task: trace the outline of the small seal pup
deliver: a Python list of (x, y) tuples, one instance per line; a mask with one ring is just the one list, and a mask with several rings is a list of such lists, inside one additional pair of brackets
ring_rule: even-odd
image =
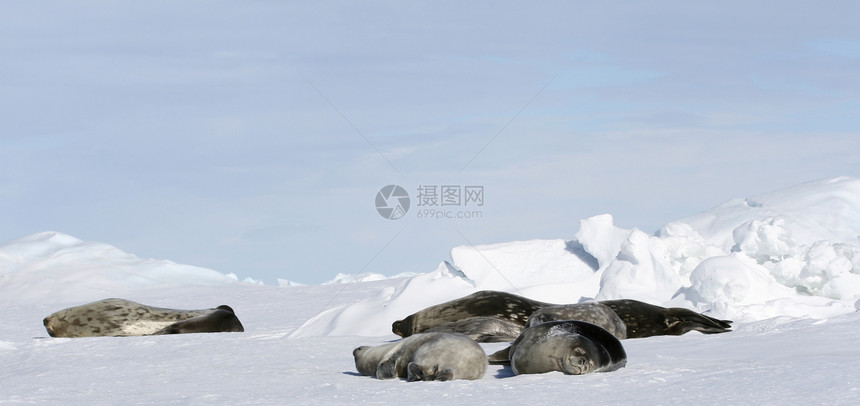
[(157, 334), (168, 334), (202, 332), (240, 332), (245, 330), (229, 306), (222, 305), (215, 309), (191, 310), (181, 310), (153, 307), (123, 299), (111, 298), (61, 310), (44, 318), (43, 323), (49, 335), (55, 337), (139, 336)]
[(629, 299), (616, 300), (602, 301), (600, 303), (612, 309), (625, 324), (627, 338), (640, 338), (661, 335), (681, 335), (693, 330), (708, 334), (722, 333), (730, 331), (732, 320), (720, 320), (683, 308), (667, 308)]
[(603, 328), (587, 322), (566, 320), (567, 321), (553, 321), (535, 325), (524, 330), (508, 350), (503, 350), (493, 356), (506, 351), (512, 369), (515, 374), (536, 374), (554, 371), (560, 371), (566, 374), (577, 375), (596, 372), (607, 372), (619, 369), (626, 365), (626, 354), (618, 338)]
[(527, 323), (527, 327), (529, 327), (551, 321), (572, 320), (582, 321), (594, 324), (608, 331), (619, 339), (623, 339), (627, 338), (626, 332), (627, 328), (625, 324), (619, 316), (610, 307), (598, 302), (586, 302), (576, 304), (552, 306), (545, 307), (538, 310), (531, 314)]
[(398, 341), (378, 346), (360, 346), (353, 351), (356, 368), (361, 375), (373, 376), (379, 379), (388, 379), (396, 377), (405, 378), (409, 381), (422, 381), (464, 379), (474, 380), (482, 378), (487, 368), (488, 363), (485, 351), (475, 342), (464, 335), (445, 333), (422, 333), (413, 335)]

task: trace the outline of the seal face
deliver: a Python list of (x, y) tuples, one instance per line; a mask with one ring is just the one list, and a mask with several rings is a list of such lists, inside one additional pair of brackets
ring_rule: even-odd
[(554, 371), (560, 371), (566, 374), (578, 375), (588, 373), (613, 371), (626, 366), (626, 354), (618, 338), (603, 328), (589, 323), (578, 321), (552, 321), (527, 328), (510, 347), (508, 355), (512, 369), (515, 374), (536, 374)]
[(353, 351), (357, 371), (362, 375), (373, 376), (379, 379), (405, 378), (409, 381), (419, 381), (465, 379), (473, 380), (482, 378), (488, 365), (486, 355), (479, 345), (467, 337), (459, 334), (439, 333), (422, 333), (409, 336), (399, 341), (378, 346), (360, 346)]
[(139, 336), (143, 335), (203, 332), (212, 332), (245, 331), (230, 306), (222, 305), (215, 309), (191, 310), (181, 310), (153, 307), (123, 299), (111, 298), (61, 310), (46, 317), (43, 323), (49, 335), (55, 337)]
[(575, 304), (544, 307), (532, 313), (526, 326), (529, 327), (551, 321), (572, 320), (582, 321), (594, 324), (603, 328), (611, 333), (619, 339), (623, 339), (627, 338), (626, 332), (627, 328), (625, 324), (617, 314), (609, 307), (598, 302), (587, 302)]

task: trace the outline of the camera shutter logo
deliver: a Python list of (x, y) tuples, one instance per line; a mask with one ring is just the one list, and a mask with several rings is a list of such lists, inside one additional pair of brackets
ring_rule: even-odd
[(378, 212), (381, 216), (391, 220), (396, 220), (405, 216), (409, 209), (410, 205), (410, 199), (406, 190), (402, 187), (398, 185), (387, 185), (380, 189), (375, 198), (375, 205)]

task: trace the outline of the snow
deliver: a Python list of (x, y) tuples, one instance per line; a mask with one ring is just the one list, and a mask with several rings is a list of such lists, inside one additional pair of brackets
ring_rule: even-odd
[[(860, 179), (839, 178), (814, 182), (746, 199), (736, 199), (698, 215), (669, 223), (653, 235), (615, 226), (609, 214), (584, 219), (572, 240), (537, 240), (452, 248), (451, 261), (443, 261), (436, 270), (415, 276), (339, 275), (325, 285), (299, 286), (284, 280), (271, 287), (207, 269), (160, 260), (139, 258), (106, 244), (84, 241), (56, 232), (37, 233), (0, 245), (0, 404), (353, 404), (430, 403), (463, 404), (532, 404), (575, 400), (584, 404), (627, 403), (684, 404), (767, 403), (854, 404), (860, 392), (860, 311)], [(382, 381), (357, 375), (351, 353), (358, 345), (379, 345), (397, 338), (389, 330), (392, 322), (422, 308), (484, 289), (503, 290), (549, 302), (570, 303), (588, 299), (633, 298), (668, 306), (682, 306), (737, 321), (733, 332), (715, 335), (692, 333), (682, 336), (623, 340), (629, 364), (614, 372), (572, 377), (557, 373), (513, 377), (509, 367), (491, 366), (484, 378), (477, 381), (428, 382)], [(234, 308), (247, 331), (239, 333), (63, 339), (49, 338), (40, 320), (56, 310), (108, 297), (119, 297), (154, 306), (187, 309), (209, 308), (225, 303)], [(483, 344), (489, 354), (505, 344)]]

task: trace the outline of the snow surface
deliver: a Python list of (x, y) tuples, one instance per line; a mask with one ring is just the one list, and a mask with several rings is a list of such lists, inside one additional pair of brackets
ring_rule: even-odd
[[(55, 232), (34, 234), (0, 245), (0, 404), (386, 404), (406, 402), (410, 404), (527, 404), (572, 401), (587, 404), (759, 404), (855, 404), (860, 392), (860, 299), (860, 180), (838, 177), (746, 199), (734, 200), (702, 214), (667, 224), (654, 235), (615, 227), (609, 214), (585, 219), (572, 240), (537, 240), (451, 249), (451, 261), (442, 262), (435, 271), (406, 278), (376, 280), (378, 275), (339, 275), (329, 284), (314, 286), (266, 286), (202, 268), (137, 257), (105, 244), (86, 242)], [(360, 345), (377, 345), (396, 338), (390, 331), (391, 322), (427, 306), (483, 289), (504, 290), (549, 302), (570, 303), (585, 299), (633, 298), (664, 305), (684, 306), (736, 321), (734, 332), (715, 335), (692, 333), (682, 336), (624, 340), (628, 366), (612, 373), (568, 377), (560, 373), (514, 377), (508, 367), (491, 366), (483, 380), (409, 383), (357, 376), (350, 351)], [(155, 306), (192, 309), (228, 304), (235, 309), (246, 330), (242, 333), (62, 339), (48, 337), (40, 320), (56, 310), (108, 297), (119, 297)], [(489, 353), (505, 344), (484, 344)]]

